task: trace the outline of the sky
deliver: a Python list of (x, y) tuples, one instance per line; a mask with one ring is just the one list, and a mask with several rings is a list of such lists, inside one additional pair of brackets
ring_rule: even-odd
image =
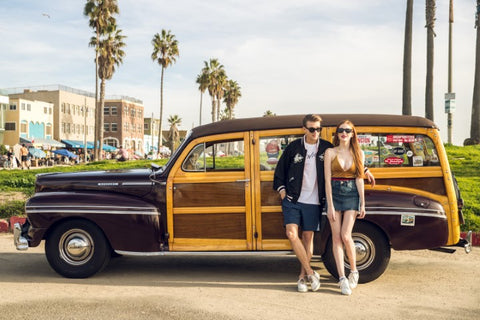
[[(201, 0), (118, 0), (120, 12), (116, 23), (127, 37), (123, 63), (106, 85), (106, 96), (123, 95), (143, 100), (146, 117), (159, 117), (160, 101), (160, 66), (151, 59), (153, 36), (163, 29), (170, 30), (178, 41), (180, 55), (175, 64), (166, 69), (164, 81), (164, 120), (175, 113), (183, 119), (180, 128), (187, 130), (199, 124), (200, 92), (195, 81), (205, 62), (215, 57), (223, 65), (229, 78), (238, 82), (243, 94), (235, 108), (235, 117), (240, 118), (262, 116), (267, 109), (278, 115), (316, 113), (363, 113), (402, 114), (402, 87), (403, 53), (406, 1), (396, 0)], [(0, 88), (18, 88), (59, 84), (91, 92), (95, 91), (94, 50), (87, 45), (93, 32), (83, 14), (84, 0), (0, 0)], [(469, 137), (473, 89), (476, 30), (474, 26), (476, 0), (455, 0), (454, 4), (453, 45), (453, 90), (456, 94), (456, 110), (453, 116), (453, 144), (460, 145)], [(434, 121), (440, 127), (442, 140), (447, 143), (447, 116), (445, 112), (444, 95), (448, 88), (448, 0), (437, 0), (434, 75)], [(412, 115), (425, 116), (426, 50), (425, 2), (416, 0), (413, 11)], [(211, 122), (211, 101), (207, 92), (203, 97), (203, 124)]]

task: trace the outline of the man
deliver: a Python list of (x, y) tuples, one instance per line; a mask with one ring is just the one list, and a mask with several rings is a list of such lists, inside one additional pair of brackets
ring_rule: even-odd
[[(321, 215), (325, 201), (324, 158), (325, 151), (334, 146), (329, 142), (320, 138), (321, 126), (321, 119), (319, 115), (307, 114), (303, 120), (303, 129), (305, 136), (292, 142), (286, 147), (280, 158), (275, 170), (273, 188), (278, 191), (282, 200), (282, 208), (286, 233), (295, 254), (301, 264), (301, 269), (297, 286), (299, 293), (308, 291), (307, 283), (310, 283), (311, 291), (317, 291), (320, 287), (320, 275), (310, 267), (310, 261), (313, 254), (313, 233), (319, 229)], [(375, 181), (372, 174), (367, 171), (366, 176), (374, 187)], [(300, 226), (302, 230), (302, 239), (297, 235)]]
[(29, 152), (25, 145), (26, 144), (22, 144), (22, 146), (20, 150), (21, 155), (21, 159), (22, 171), (26, 166), (29, 170), (30, 168), (30, 167), (28, 163), (28, 154)]

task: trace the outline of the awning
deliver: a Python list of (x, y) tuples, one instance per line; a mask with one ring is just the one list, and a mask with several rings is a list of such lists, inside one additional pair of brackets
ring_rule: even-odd
[[(85, 148), (84, 142), (79, 140), (60, 140), (65, 144), (67, 148)], [(87, 149), (93, 149), (93, 143), (87, 142)]]
[(52, 139), (38, 138), (29, 139), (20, 137), (20, 144), (24, 144), (33, 146), (38, 147), (43, 147), (44, 149), (48, 149), (51, 147), (59, 147), (64, 148), (65, 144)]
[[(85, 148), (84, 145), (83, 141), (75, 140), (62, 140), (63, 143), (65, 143), (67, 148), (78, 148), (82, 149)], [(107, 151), (108, 152), (112, 152), (117, 150), (118, 149), (114, 147), (109, 145), (103, 144), (103, 150)], [(94, 149), (94, 145), (93, 142), (87, 141), (87, 149)]]

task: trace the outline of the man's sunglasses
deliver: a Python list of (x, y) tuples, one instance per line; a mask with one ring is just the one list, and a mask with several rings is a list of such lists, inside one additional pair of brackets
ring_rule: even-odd
[(337, 133), (344, 133), (342, 132), (351, 133), (353, 130), (350, 128), (338, 128), (337, 131)]
[(310, 133), (314, 133), (315, 131), (320, 132), (321, 132), (322, 127), (321, 129), (321, 127), (316, 128), (310, 127), (311, 128), (306, 128)]

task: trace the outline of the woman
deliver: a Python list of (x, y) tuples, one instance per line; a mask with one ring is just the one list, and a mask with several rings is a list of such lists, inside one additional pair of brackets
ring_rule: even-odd
[[(333, 142), (334, 148), (328, 149), (325, 154), (325, 165), (324, 163), (325, 174), (327, 209), (327, 213), (331, 228), (332, 234), (332, 248), (336, 264), (340, 283), (341, 293), (345, 295), (351, 295), (351, 289), (357, 287), (359, 275), (356, 266), (355, 246), (351, 234), (358, 213), (358, 218), (364, 218), (365, 214), (365, 204), (363, 175), (364, 171), (364, 155), (358, 143), (356, 130), (352, 122), (348, 120), (344, 120), (337, 127)], [(351, 272), (347, 280), (345, 276), (344, 267), (344, 255), (343, 246), (344, 244), (351, 268)]]

